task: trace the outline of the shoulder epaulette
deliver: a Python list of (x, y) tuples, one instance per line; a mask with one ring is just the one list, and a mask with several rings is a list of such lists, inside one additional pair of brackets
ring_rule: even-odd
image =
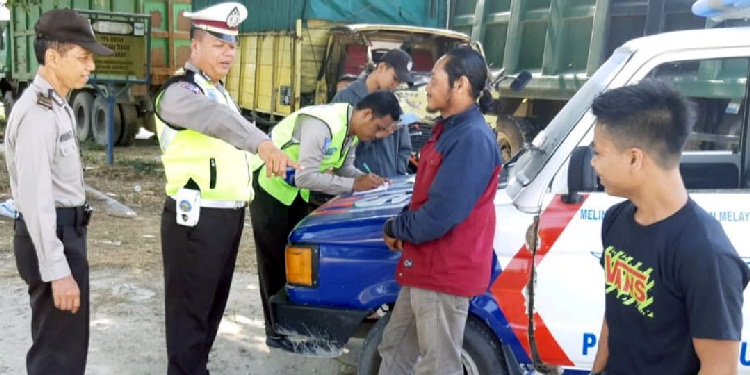
[(162, 85), (159, 91), (163, 91), (167, 89), (171, 85), (178, 82), (186, 82), (195, 85), (199, 89), (202, 94), (203, 92), (202, 88), (195, 82), (195, 72), (191, 70), (185, 70), (181, 71), (178, 71), (179, 74), (174, 75), (167, 79)]
[(166, 90), (169, 86), (175, 83), (182, 82), (186, 82), (194, 86), (198, 89), (201, 94), (205, 94), (202, 89), (195, 81), (194, 75), (195, 73), (194, 71), (180, 68), (175, 74), (169, 78), (164, 82), (159, 90), (159, 94), (154, 97), (154, 115), (158, 118), (168, 126), (174, 129), (179, 130), (184, 130), (184, 128), (174, 125), (166, 121), (159, 116), (157, 108), (157, 101), (162, 92)]
[(54, 109), (53, 108), (53, 100), (48, 96), (47, 96), (41, 92), (40, 91), (37, 95), (37, 104), (50, 110)]

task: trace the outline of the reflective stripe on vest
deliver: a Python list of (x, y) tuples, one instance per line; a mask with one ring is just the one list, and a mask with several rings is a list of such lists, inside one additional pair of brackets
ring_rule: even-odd
[[(325, 141), (325, 154), (318, 171), (323, 172), (331, 168), (337, 169), (344, 165), (349, 149), (356, 144), (358, 140), (355, 136), (348, 148), (344, 150), (344, 144), (347, 137), (350, 105), (345, 103), (337, 103), (335, 104), (321, 105), (305, 107), (287, 117), (276, 125), (271, 132), (271, 138), (275, 145), (280, 148), (294, 161), (299, 161), (299, 141), (293, 138), (297, 121), (297, 117), (302, 114), (317, 118), (327, 125), (332, 136)], [(282, 177), (266, 177), (266, 169), (258, 157), (254, 155), (253, 169), (259, 169), (258, 183), (263, 189), (282, 203), (288, 206), (292, 204), (298, 193), (305, 201), (309, 201), (310, 190), (302, 189), (289, 185)]]
[[(249, 153), (238, 149), (224, 141), (189, 129), (178, 130), (168, 126), (156, 115), (156, 132), (162, 151), (162, 158), (167, 182), (165, 187), (166, 195), (173, 196), (192, 178), (200, 188), (202, 198), (209, 200), (251, 201), (253, 196)], [(220, 105), (224, 105), (239, 113), (239, 109), (229, 95), (215, 86), (200, 74), (195, 73), (192, 82), (203, 90), (203, 94)], [(157, 109), (166, 86), (158, 95), (155, 104)]]

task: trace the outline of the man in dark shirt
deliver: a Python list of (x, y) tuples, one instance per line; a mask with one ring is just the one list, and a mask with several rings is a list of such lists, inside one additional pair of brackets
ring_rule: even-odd
[[(402, 125), (392, 134), (386, 138), (370, 141), (364, 141), (359, 144), (356, 151), (355, 165), (358, 169), (387, 178), (407, 174), (407, 167), (411, 154), (411, 141), (408, 127)], [(411, 57), (401, 49), (394, 49), (385, 54), (374, 70), (368, 75), (358, 79), (339, 91), (332, 99), (330, 103), (347, 103), (353, 106), (370, 93), (380, 90), (394, 91), (400, 82), (412, 82), (411, 69), (413, 63)]]
[(597, 119), (594, 140), (594, 157), (592, 162), (608, 194), (629, 199), (610, 208), (603, 221), (602, 238), (604, 252), (602, 260), (606, 281), (606, 307), (599, 346), (592, 373), (605, 372), (609, 375), (635, 374), (736, 374), (737, 370), (742, 322), (743, 292), (750, 277), (750, 272), (727, 237), (718, 221), (692, 201), (685, 189), (679, 169), (681, 151), (690, 131), (694, 115), (686, 99), (660, 81), (646, 80), (638, 84), (610, 90), (599, 96), (593, 103), (592, 110)]
[(350, 74), (345, 74), (341, 76), (340, 76), (337, 82), (336, 89), (336, 93), (337, 93), (345, 88), (350, 84), (358, 79), (356, 75)]

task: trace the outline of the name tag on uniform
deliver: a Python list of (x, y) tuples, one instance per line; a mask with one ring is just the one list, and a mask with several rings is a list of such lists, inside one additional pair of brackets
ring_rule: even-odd
[(74, 137), (72, 130), (60, 135), (59, 140), (60, 142), (64, 142)]

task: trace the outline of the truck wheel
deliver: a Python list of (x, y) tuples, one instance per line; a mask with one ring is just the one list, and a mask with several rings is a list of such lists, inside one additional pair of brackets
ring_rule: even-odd
[(500, 146), (503, 162), (507, 162), (521, 150), (526, 142), (531, 142), (538, 132), (536, 126), (526, 119), (512, 116), (499, 116), (496, 124), (495, 131), (499, 148)]
[(122, 146), (131, 146), (134, 142), (139, 130), (138, 115), (135, 105), (129, 104), (118, 104), (122, 117), (122, 128), (123, 126), (122, 134), (117, 145)]
[(92, 110), (94, 99), (93, 95), (89, 92), (85, 91), (79, 91), (72, 97), (71, 106), (75, 117), (77, 129), (77, 136), (79, 141), (82, 142), (89, 138), (91, 131), (91, 122)]
[[(94, 139), (98, 145), (105, 146), (107, 145), (108, 139), (107, 132), (109, 119), (108, 112), (108, 101), (103, 97), (97, 96), (93, 104), (91, 120), (92, 120), (92, 124), (91, 129), (93, 133)], [(114, 105), (114, 122), (113, 145), (117, 143), (122, 133), (122, 126), (120, 110), (118, 105)]]
[(142, 115), (144, 129), (145, 129), (153, 133), (157, 132), (156, 131), (156, 115), (153, 113), (145, 113), (147, 114)]
[(10, 115), (12, 108), (15, 104), (17, 98), (14, 95), (12, 90), (7, 90), (3, 96), (3, 103), (5, 115), (5, 120), (7, 121)]
[[(473, 316), (468, 316), (464, 336), (461, 358), (465, 375), (507, 375), (508, 371), (504, 362), (501, 345), (486, 326)], [(378, 373), (381, 361), (377, 348), (381, 341), (384, 329), (390, 319), (390, 313), (380, 318), (370, 330), (365, 338), (362, 350), (358, 360), (358, 375), (374, 375)]]

